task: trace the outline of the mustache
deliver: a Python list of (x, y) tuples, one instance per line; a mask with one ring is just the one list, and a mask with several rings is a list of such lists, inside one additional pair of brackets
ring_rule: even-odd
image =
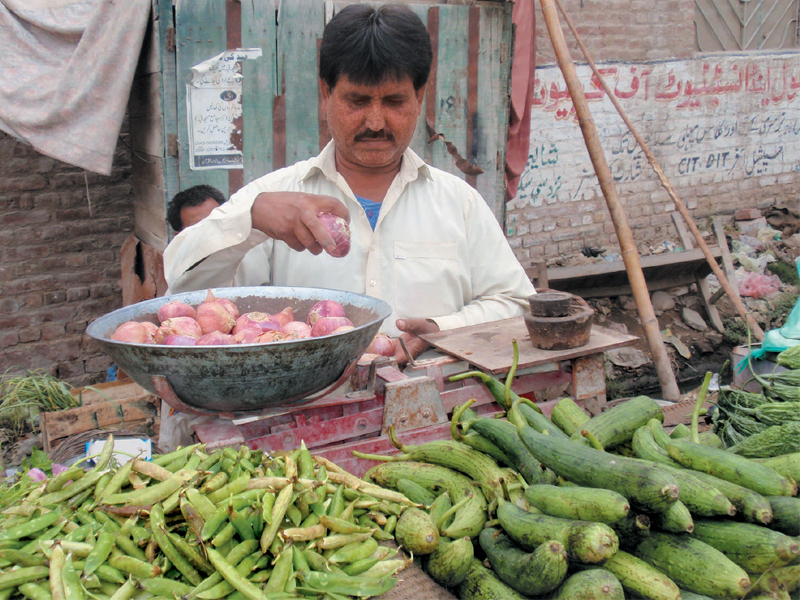
[(354, 141), (375, 140), (383, 140), (394, 141), (394, 137), (392, 133), (385, 130), (376, 131), (370, 130), (366, 130), (354, 136)]

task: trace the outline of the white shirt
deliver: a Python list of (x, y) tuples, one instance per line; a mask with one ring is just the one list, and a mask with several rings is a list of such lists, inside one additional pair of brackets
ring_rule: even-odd
[[(400, 170), (384, 197), (375, 231), (370, 227), (367, 216), (343, 177), (335, 169), (334, 145), (331, 141), (318, 156), (261, 177), (241, 189), (200, 223), (176, 236), (164, 252), (165, 275), (172, 293), (233, 285), (259, 285), (265, 281), (277, 286), (319, 287), (354, 292), (382, 299), (392, 307), (393, 315), (383, 323), (382, 331), (397, 336), (396, 318), (430, 318), (443, 330), (522, 315), (529, 296), (536, 292), (514, 254), (494, 216), (477, 191), (457, 177), (427, 165), (410, 148), (404, 152)], [(334, 196), (347, 206), (351, 215), (351, 251), (343, 258), (294, 251), (283, 242), (273, 240), (251, 226), (251, 208), (259, 192), (293, 191)], [(247, 275), (253, 279), (244, 282), (236, 273), (243, 256), (259, 245), (268, 259), (267, 273)]]

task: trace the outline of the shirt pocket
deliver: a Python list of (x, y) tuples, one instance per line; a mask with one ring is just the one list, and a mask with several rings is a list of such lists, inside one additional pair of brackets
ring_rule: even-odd
[(395, 241), (393, 245), (393, 291), (395, 307), (398, 317), (412, 318), (416, 317), (425, 318), (448, 315), (463, 308), (462, 291), (462, 272), (457, 243), (446, 243)]

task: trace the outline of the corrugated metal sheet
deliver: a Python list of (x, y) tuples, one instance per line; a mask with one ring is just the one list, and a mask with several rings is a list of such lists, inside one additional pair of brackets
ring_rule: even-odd
[(798, 0), (696, 0), (695, 17), (697, 41), (698, 48), (703, 52), (758, 50), (793, 48), (797, 45)]

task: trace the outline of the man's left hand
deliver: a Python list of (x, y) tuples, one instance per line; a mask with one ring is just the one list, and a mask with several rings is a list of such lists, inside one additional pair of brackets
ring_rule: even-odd
[[(417, 336), (424, 334), (431, 333), (440, 331), (439, 327), (434, 321), (420, 318), (408, 318), (406, 319), (397, 319), (396, 324), (397, 328), (403, 332), (402, 337), (414, 359), (431, 345)], [(404, 367), (408, 362), (408, 358), (402, 347), (398, 344), (395, 358), (400, 367)]]

